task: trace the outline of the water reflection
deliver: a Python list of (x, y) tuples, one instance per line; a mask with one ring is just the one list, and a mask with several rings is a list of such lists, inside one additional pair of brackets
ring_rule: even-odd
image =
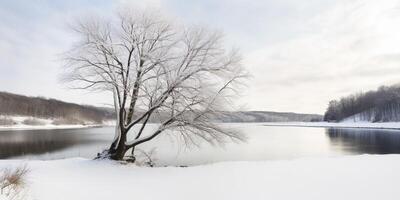
[(69, 129), (65, 130), (22, 130), (0, 131), (0, 159), (8, 158), (17, 156), (48, 153), (79, 145), (83, 145), (91, 143), (96, 143), (101, 141), (95, 135), (82, 133), (86, 131), (83, 129)]
[(393, 130), (366, 129), (358, 129), (344, 128), (340, 129), (336, 128), (326, 128), (326, 134), (330, 140), (332, 147), (349, 153), (362, 154), (395, 154), (400, 153), (400, 136), (399, 131)]
[[(400, 153), (400, 131), (396, 130), (350, 129), (299, 127), (276, 127), (253, 124), (227, 124), (227, 126), (238, 128), (249, 137), (248, 143), (228, 144), (221, 148), (208, 145), (204, 145), (199, 149), (194, 148), (189, 150), (183, 148), (181, 144), (168, 135), (162, 135), (154, 140), (139, 147), (144, 150), (149, 150), (157, 147), (157, 158), (160, 164), (171, 165), (182, 165), (203, 164), (213, 162), (240, 160), (271, 160), (292, 159), (304, 157), (318, 157), (354, 154), (383, 154)], [(103, 127), (98, 128), (59, 130), (20, 130), (0, 131), (0, 159), (38, 159), (42, 160), (55, 159), (61, 159), (71, 157), (79, 157), (92, 158), (99, 152), (108, 147), (113, 137), (114, 127)]]

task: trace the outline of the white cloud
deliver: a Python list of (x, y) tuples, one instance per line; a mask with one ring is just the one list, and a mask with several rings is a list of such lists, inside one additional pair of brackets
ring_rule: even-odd
[(376, 1), (372, 0), (364, 1), (344, 0), (339, 2), (332, 8), (309, 20), (303, 24), (307, 30), (292, 39), (254, 51), (247, 56), (246, 63), (249, 63), (251, 71), (256, 74), (248, 97), (242, 100), (261, 108), (306, 112), (323, 112), (329, 100), (357, 91), (373, 89), (381, 84), (391, 84), (400, 81), (400, 74), (392, 73), (400, 70), (400, 39), (398, 35), (400, 31), (398, 24), (400, 24), (399, 1), (393, 0)]
[(108, 1), (66, 1), (62, 3), (51, 1), (43, 1), (33, 3), (18, 1), (11, 3), (0, 2), (0, 38), (0, 53), (4, 59), (0, 60), (0, 90), (31, 95), (40, 95), (80, 103), (97, 104), (111, 102), (105, 95), (80, 92), (68, 90), (57, 82), (57, 77), (60, 73), (61, 63), (56, 60), (58, 54), (66, 50), (73, 41), (66, 28), (65, 24), (75, 17), (91, 13), (109, 16), (116, 9), (128, 6), (143, 8), (159, 8), (187, 23), (203, 24), (213, 28), (223, 30), (226, 34), (228, 43), (242, 48), (245, 59), (244, 63), (254, 75), (249, 82), (249, 87), (240, 103), (248, 105), (249, 109), (306, 112), (323, 112), (328, 100), (362, 90), (373, 89), (381, 84), (392, 84), (400, 80), (400, 45), (400, 23), (399, 0), (312, 0), (308, 1), (286, 0), (279, 1), (269, 0), (262, 1), (228, 0), (212, 1), (151, 0), (135, 1), (124, 0)]
[[(104, 102), (109, 102), (103, 96), (100, 100), (98, 95), (85, 95), (88, 92), (68, 90), (63, 85), (59, 83), (58, 79), (61, 69), (60, 54), (64, 52), (71, 44), (72, 38), (71, 34), (67, 30), (67, 24), (74, 16), (84, 13), (82, 9), (59, 10), (46, 4), (33, 4), (23, 5), (17, 4), (15, 8), (11, 6), (0, 6), (0, 18), (5, 19), (0, 22), (1, 29), (0, 34), (0, 53), (4, 59), (0, 59), (0, 91), (5, 91), (34, 96), (42, 96), (80, 103), (98, 104)], [(28, 12), (24, 13), (18, 12), (22, 8), (26, 8)], [(91, 9), (83, 9), (87, 11)], [(86, 97), (82, 98), (84, 94)]]

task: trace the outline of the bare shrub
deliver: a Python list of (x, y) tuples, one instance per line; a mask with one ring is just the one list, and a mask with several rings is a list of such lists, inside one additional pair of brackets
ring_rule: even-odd
[(147, 152), (143, 150), (139, 149), (136, 150), (138, 154), (139, 155), (135, 155), (137, 162), (136, 160), (137, 165), (142, 166), (154, 167), (156, 164), (157, 159), (155, 157), (156, 152), (156, 148), (154, 148)]
[(24, 122), (21, 122), (25, 125), (29, 125), (36, 126), (45, 125), (45, 123), (37, 119), (33, 118), (29, 118), (22, 121)]
[(16, 124), (16, 122), (11, 119), (12, 118), (4, 117), (0, 117), (0, 126), (10, 126)]
[(29, 170), (25, 164), (24, 166), (18, 167), (14, 169), (7, 168), (3, 170), (2, 171), (0, 175), (0, 195), (5, 196), (9, 199), (15, 199), (22, 198), (23, 194), (22, 192), (26, 185), (26, 176), (29, 171)]

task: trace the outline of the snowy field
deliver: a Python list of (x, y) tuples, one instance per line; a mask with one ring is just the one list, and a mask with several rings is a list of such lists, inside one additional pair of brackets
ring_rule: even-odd
[(174, 167), (149, 168), (130, 165), (121, 165), (108, 161), (95, 161), (77, 158), (64, 160), (48, 161), (16, 161), (4, 160), (0, 161), (0, 168), (25, 165), (29, 167), (28, 183), (24, 191), (27, 199), (48, 200), (83, 200), (94, 199), (98, 200), (139, 199), (143, 200), (168, 199), (175, 200), (238, 199), (309, 200), (313, 199), (318, 200), (356, 199), (371, 200), (381, 199), (390, 200), (399, 200), (400, 193), (398, 182), (400, 178), (400, 155), (386, 155), (382, 156), (362, 155), (327, 158), (309, 158), (285, 161), (235, 162), (228, 162), (184, 168)]

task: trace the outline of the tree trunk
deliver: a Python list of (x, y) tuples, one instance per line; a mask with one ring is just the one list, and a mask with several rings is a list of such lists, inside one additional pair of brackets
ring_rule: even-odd
[(135, 148), (136, 147), (128, 148), (124, 145), (125, 144), (119, 143), (117, 148), (110, 148), (108, 151), (109, 158), (113, 160), (123, 160), (125, 156), (125, 155), (131, 148), (131, 152), (130, 156), (127, 157), (127, 161), (130, 162), (135, 162), (136, 158), (135, 160), (134, 152)]
[(115, 160), (123, 160), (124, 156), (126, 152), (125, 147), (124, 145), (119, 144), (117, 148), (118, 149), (111, 150), (114, 152), (110, 152), (110, 159)]
[(126, 144), (125, 146), (127, 132), (124, 130), (120, 130), (121, 132), (121, 137), (116, 143), (111, 145), (108, 151), (108, 157), (113, 160), (123, 160), (124, 156), (128, 149), (126, 148)]

